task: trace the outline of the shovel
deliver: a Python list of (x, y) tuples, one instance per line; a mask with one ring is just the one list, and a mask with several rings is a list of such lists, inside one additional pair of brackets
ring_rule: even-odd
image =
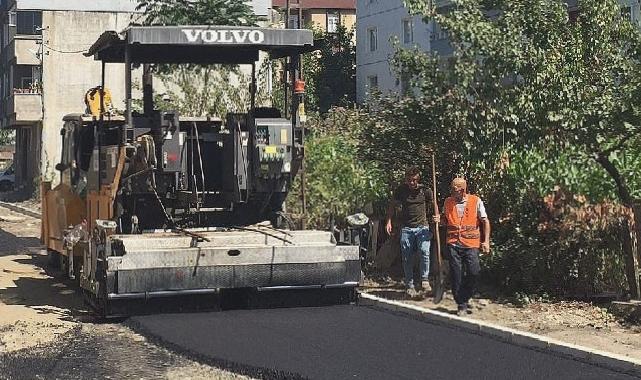
[[(435, 256), (436, 264), (436, 275), (433, 294), (434, 296), (433, 301), (435, 305), (442, 301), (444, 293), (444, 283), (442, 267), (441, 247), (440, 240), (439, 223), (435, 221), (434, 233), (436, 245), (436, 252)], [(436, 179), (435, 156), (433, 151), (431, 155), (432, 163), (432, 191), (433, 189), (432, 197), (434, 213), (436, 215), (440, 215), (436, 194)]]

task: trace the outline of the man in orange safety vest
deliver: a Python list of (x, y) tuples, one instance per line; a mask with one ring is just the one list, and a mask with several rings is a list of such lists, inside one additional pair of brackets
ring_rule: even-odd
[(464, 178), (455, 178), (451, 184), (451, 196), (446, 199), (444, 206), (445, 225), (447, 229), (446, 241), (449, 261), (452, 290), (457, 306), (457, 315), (462, 316), (472, 312), (467, 305), (475, 291), (476, 283), (480, 273), (479, 254), (479, 249), (484, 253), (490, 253), (490, 224), (483, 202), (478, 196), (467, 193), (467, 184)]

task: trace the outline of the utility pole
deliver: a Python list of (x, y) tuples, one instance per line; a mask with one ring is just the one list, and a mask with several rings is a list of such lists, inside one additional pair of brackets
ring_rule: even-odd
[[(288, 84), (289, 62), (288, 58), (286, 56), (284, 59), (283, 81), (284, 93), (284, 115), (286, 119), (288, 116), (288, 95), (289, 89)], [(286, 3), (285, 26), (285, 29), (290, 29), (290, 0), (287, 0)]]
[[(307, 208), (306, 197), (306, 183), (305, 160), (303, 156), (303, 160), (301, 164), (301, 190), (302, 216), (302, 228), (306, 229)], [(302, 0), (298, 0), (298, 28), (301, 29), (303, 28), (302, 23)], [(305, 129), (304, 125), (302, 125), (305, 120), (303, 120), (304, 115), (302, 114), (300, 108), (297, 114), (301, 122), (301, 126), (302, 140), (304, 145), (305, 139)], [(299, 72), (300, 80), (304, 81), (305, 79), (303, 75), (303, 62), (302, 57), (299, 60)], [(304, 108), (304, 98), (305, 96), (304, 93), (299, 95), (300, 97), (300, 105)]]

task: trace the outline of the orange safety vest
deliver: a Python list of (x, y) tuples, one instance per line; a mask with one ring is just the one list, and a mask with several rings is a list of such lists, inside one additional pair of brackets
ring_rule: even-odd
[(453, 197), (448, 197), (445, 202), (445, 215), (447, 219), (447, 244), (458, 244), (468, 248), (480, 248), (481, 238), (478, 214), (477, 213), (477, 208), (480, 198), (474, 195), (468, 194), (467, 199), (462, 217), (459, 216), (456, 208), (457, 200)]

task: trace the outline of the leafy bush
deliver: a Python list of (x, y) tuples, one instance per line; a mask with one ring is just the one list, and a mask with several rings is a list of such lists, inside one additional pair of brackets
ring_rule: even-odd
[[(306, 141), (305, 148), (305, 188), (307, 203), (307, 226), (315, 228), (328, 228), (331, 215), (340, 220), (352, 213), (362, 211), (368, 205), (384, 199), (386, 187), (381, 172), (374, 163), (361, 161), (356, 153), (359, 143), (358, 137), (363, 118), (357, 111), (334, 108), (324, 118), (316, 117), (311, 118), (307, 125), (311, 132)], [(287, 200), (287, 211), (295, 216), (302, 213), (300, 196), (301, 176), (299, 175)]]
[(604, 292), (626, 293), (627, 289), (624, 254), (624, 236), (629, 218), (629, 210), (618, 203), (607, 200), (614, 192), (612, 185), (599, 179), (603, 174), (598, 166), (573, 162), (568, 155), (561, 155), (555, 161), (544, 159), (537, 151), (516, 155), (502, 176), (490, 175), (478, 180), (486, 195), (486, 205), (493, 224), (493, 255), (484, 259), (485, 280), (494, 286), (508, 293), (545, 293), (553, 295), (583, 296)]

